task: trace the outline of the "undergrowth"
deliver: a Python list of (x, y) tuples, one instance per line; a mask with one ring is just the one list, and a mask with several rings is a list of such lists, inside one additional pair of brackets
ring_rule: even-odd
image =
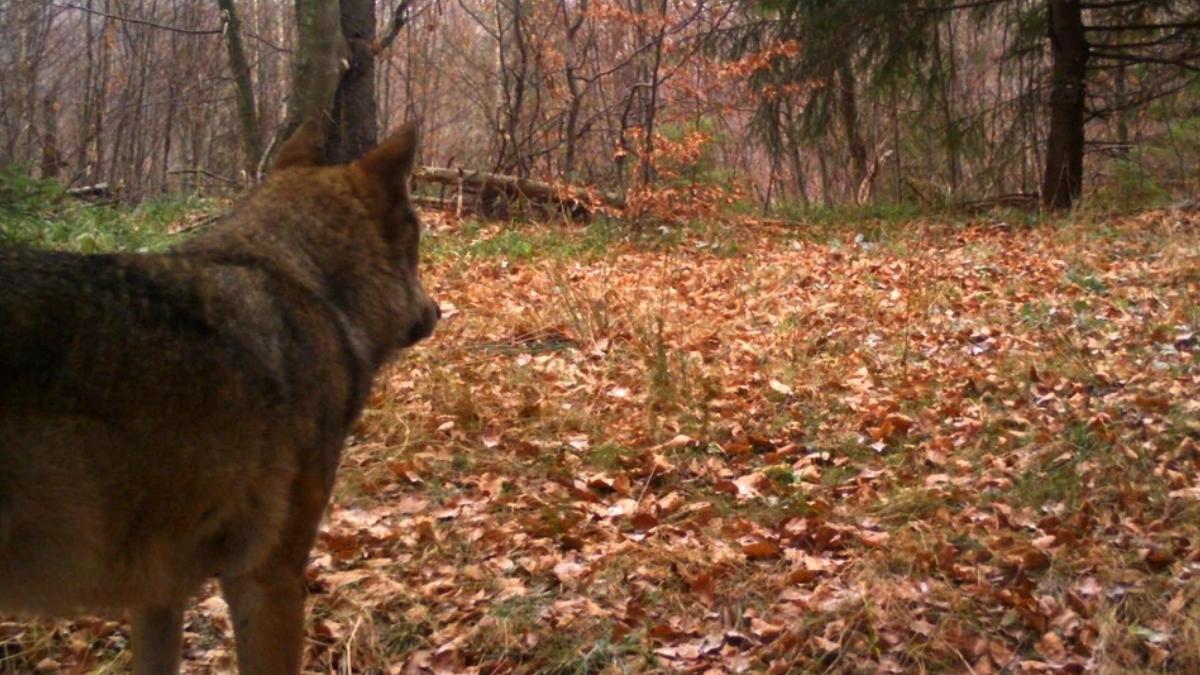
[(86, 253), (108, 251), (151, 251), (163, 249), (176, 237), (172, 230), (183, 229), (187, 222), (201, 219), (216, 206), (212, 201), (190, 196), (167, 196), (132, 206), (88, 202), (68, 196), (57, 182), (33, 178), (17, 167), (0, 168), (0, 245), (27, 245), (71, 250)]

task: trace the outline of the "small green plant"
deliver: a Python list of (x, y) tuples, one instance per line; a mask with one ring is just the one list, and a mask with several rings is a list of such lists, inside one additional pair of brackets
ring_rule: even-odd
[(1095, 201), (1098, 205), (1125, 212), (1158, 206), (1170, 200), (1172, 193), (1155, 179), (1153, 171), (1129, 156), (1112, 160), (1109, 166), (1112, 179), (1095, 194)]
[(1092, 270), (1078, 266), (1074, 266), (1067, 270), (1067, 279), (1073, 284), (1092, 293), (1103, 295), (1108, 292), (1108, 288), (1100, 278)]
[(1052, 323), (1052, 307), (1044, 301), (1039, 300), (1023, 303), (1020, 308), (1020, 321), (1027, 326), (1031, 328), (1040, 330), (1048, 328)]
[[(56, 181), (34, 178), (18, 165), (11, 165), (6, 167), (0, 167), (0, 222), (25, 219), (32, 220), (49, 217), (62, 202), (65, 196), (62, 187)], [(6, 235), (6, 230), (0, 230), (0, 236)]]
[(527, 261), (535, 256), (537, 242), (527, 234), (517, 229), (506, 229), (493, 237), (475, 242), (469, 250), (473, 255), (481, 257), (503, 257), (513, 261)]
[(614, 470), (621, 469), (634, 453), (627, 447), (612, 443), (602, 443), (591, 449), (584, 458), (589, 465), (605, 469)]
[(764, 472), (767, 478), (781, 486), (789, 486), (796, 482), (796, 474), (790, 466), (769, 466)]

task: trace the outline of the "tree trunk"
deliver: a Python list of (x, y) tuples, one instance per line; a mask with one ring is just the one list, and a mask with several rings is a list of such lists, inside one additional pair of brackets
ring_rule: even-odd
[(46, 97), (43, 102), (43, 128), (41, 166), (41, 174), (42, 178), (58, 179), (60, 170), (64, 164), (59, 147), (59, 137), (57, 121), (60, 106), (52, 97)]
[(581, 0), (578, 4), (578, 12), (575, 18), (571, 19), (569, 6), (566, 0), (560, 0), (560, 8), (563, 14), (565, 26), (566, 58), (564, 69), (569, 98), (564, 133), (565, 150), (561, 175), (569, 182), (575, 180), (578, 152), (579, 122), (583, 101), (583, 92), (579, 70), (582, 60), (580, 47), (577, 43), (578, 33), (588, 15), (588, 0)]
[(378, 133), (375, 75), (375, 56), (371, 45), (376, 36), (376, 20), (373, 0), (340, 0), (340, 20), (341, 32), (349, 48), (349, 67), (342, 75), (336, 91), (333, 107), (333, 126), (327, 153), (331, 161), (342, 163), (357, 159), (376, 144)]
[(947, 21), (947, 44), (943, 50), (940, 27), (935, 27), (933, 40), (934, 62), (937, 80), (941, 83), (940, 102), (940, 109), (942, 117), (944, 145), (950, 190), (952, 194), (958, 192), (961, 180), (962, 169), (959, 155), (960, 143), (960, 131), (954, 115), (954, 85), (956, 77), (955, 66), (955, 47), (953, 21)]
[(659, 16), (664, 19), (654, 39), (655, 50), (651, 69), (649, 75), (649, 99), (645, 110), (643, 147), (641, 161), (641, 186), (646, 187), (655, 180), (657, 173), (655, 169), (653, 154), (654, 150), (654, 138), (656, 118), (658, 112), (660, 88), (662, 82), (660, 76), (667, 25), (665, 18), (668, 8), (667, 0), (662, 0), (659, 7)]
[(851, 64), (847, 58), (840, 63), (838, 72), (839, 98), (839, 106), (853, 173), (849, 193), (853, 197), (858, 193), (867, 175), (867, 149), (859, 129), (859, 120), (857, 106), (856, 83)]
[(297, 42), (293, 59), (292, 77), (286, 122), (280, 137), (286, 138), (307, 119), (330, 128), (333, 99), (338, 86), (343, 60), (348, 58), (349, 52), (341, 31), (341, 19), (338, 0), (296, 0)]
[(811, 202), (808, 192), (808, 176), (804, 160), (801, 155), (801, 139), (796, 132), (797, 124), (791, 102), (785, 102), (783, 125), (783, 139), (791, 169), (794, 187), (802, 205), (806, 208), (810, 206)]
[(497, 171), (514, 173), (523, 177), (528, 176), (531, 168), (531, 158), (526, 151), (529, 141), (522, 129), (522, 122), (527, 116), (525, 111), (526, 95), (530, 77), (528, 40), (526, 35), (527, 9), (522, 0), (496, 0), (496, 29), (501, 105), (497, 127), (500, 137), (495, 166)]
[(816, 147), (818, 161), (819, 175), (821, 184), (822, 200), (824, 206), (829, 207), (833, 206), (834, 202), (833, 187), (828, 165), (827, 156), (824, 145), (822, 144)]
[(1117, 110), (1117, 139), (1119, 144), (1118, 153), (1121, 157), (1128, 156), (1130, 144), (1129, 112), (1126, 101), (1127, 78), (1126, 65), (1123, 63), (1119, 65), (1116, 75), (1114, 96), (1115, 94), (1114, 106)]
[(230, 69), (233, 76), (246, 175), (248, 181), (254, 181), (261, 153), (261, 137), (250, 70), (240, 32), (241, 23), (236, 12), (233, 0), (216, 0), (224, 17), (225, 42), (229, 58)]
[(1045, 207), (1053, 209), (1068, 209), (1081, 194), (1084, 145), (1085, 103), (1085, 84), (1086, 68), (1090, 53), (1083, 22), (1080, 0), (1047, 0), (1049, 33), (1053, 67), (1053, 79), (1050, 100), (1050, 124), (1041, 202)]

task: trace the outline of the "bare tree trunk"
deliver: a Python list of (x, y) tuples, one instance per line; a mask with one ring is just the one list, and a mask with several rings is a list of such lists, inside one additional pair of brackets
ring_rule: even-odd
[(233, 0), (216, 0), (223, 14), (225, 39), (231, 73), (233, 77), (245, 171), (247, 181), (254, 181), (262, 149), (262, 142), (249, 63), (247, 59), (241, 36), (241, 24)]
[(375, 76), (375, 56), (371, 45), (377, 36), (374, 0), (340, 0), (340, 20), (341, 32), (349, 49), (349, 67), (341, 76), (336, 91), (333, 106), (333, 125), (327, 154), (332, 162), (345, 162), (358, 158), (375, 145), (378, 137), (377, 102)]
[(1054, 209), (1069, 209), (1082, 192), (1082, 171), (1085, 135), (1085, 79), (1090, 50), (1086, 37), (1080, 0), (1047, 0), (1049, 34), (1053, 66), (1053, 80), (1050, 101), (1050, 124), (1042, 196), (1042, 205)]
[(955, 63), (955, 48), (953, 20), (947, 22), (947, 45), (943, 50), (940, 27), (935, 29), (933, 42), (935, 65), (937, 72), (937, 78), (941, 83), (940, 110), (942, 118), (944, 143), (949, 184), (951, 193), (957, 192), (961, 181), (962, 168), (959, 153), (959, 131), (956, 124), (953, 111), (954, 101)]
[(840, 63), (838, 72), (839, 100), (839, 111), (841, 115), (847, 146), (851, 161), (852, 175), (851, 185), (849, 189), (851, 196), (855, 196), (867, 175), (867, 147), (860, 133), (856, 89), (856, 82), (850, 62), (847, 58)]
[(897, 99), (897, 90), (893, 87), (891, 94), (891, 109), (893, 138), (892, 142), (895, 153), (894, 163), (895, 173), (895, 201), (901, 204), (904, 200), (904, 192), (903, 175), (904, 171), (902, 154), (903, 146), (901, 140), (899, 105)]
[(664, 19), (654, 39), (655, 50), (653, 62), (649, 75), (649, 99), (645, 114), (645, 120), (641, 172), (642, 185), (647, 186), (655, 179), (655, 173), (653, 159), (653, 142), (658, 105), (659, 93), (661, 84), (660, 73), (667, 24), (665, 18), (668, 7), (667, 0), (662, 0), (659, 9), (659, 15)]
[(288, 137), (304, 120), (310, 120), (328, 129), (332, 120), (331, 114), (334, 96), (340, 77), (342, 60), (348, 58), (349, 50), (341, 30), (341, 18), (338, 0), (296, 0), (297, 43), (295, 50), (286, 123), (280, 137)]
[(43, 130), (42, 143), (41, 174), (43, 178), (57, 179), (63, 163), (59, 146), (59, 140), (57, 116), (61, 106), (51, 97), (46, 97), (43, 102)]
[(380, 106), (378, 110), (378, 123), (386, 130), (391, 126), (392, 110), (392, 87), (395, 69), (391, 59), (387, 57), (377, 70), (377, 79), (376, 83), (377, 91), (381, 88), (381, 95), (379, 96)]
[(823, 144), (819, 144), (816, 149), (817, 151), (819, 174), (821, 183), (822, 201), (825, 206), (829, 207), (834, 204), (834, 200), (832, 180), (828, 169), (827, 154)]
[[(180, 86), (178, 81), (179, 77), (179, 34), (173, 32), (170, 38), (170, 65), (167, 75), (167, 98), (165, 126), (163, 136), (163, 143), (160, 179), (161, 183), (160, 190), (165, 193), (171, 190), (170, 179), (171, 161), (176, 120), (179, 103)], [(173, 24), (179, 20), (179, 8), (178, 4), (172, 4), (172, 14)]]
[(784, 110), (784, 137), (794, 185), (802, 205), (806, 208), (810, 206), (811, 202), (808, 192), (808, 177), (806, 167), (800, 151), (801, 145), (799, 136), (796, 131), (797, 123), (792, 103), (788, 101)]
[[(529, 175), (529, 162), (523, 147), (527, 145), (521, 125), (524, 115), (529, 59), (527, 39), (525, 33), (524, 0), (496, 0), (496, 5), (500, 88), (503, 102), (502, 119), (499, 126), (501, 137), (496, 166), (498, 172), (510, 172), (524, 177)], [(505, 36), (511, 32), (512, 43), (505, 42)]]
[(566, 25), (566, 39), (567, 51), (564, 71), (569, 97), (564, 133), (564, 158), (561, 172), (564, 179), (569, 182), (574, 180), (576, 171), (579, 134), (578, 126), (583, 103), (583, 92), (579, 71), (581, 63), (580, 48), (577, 42), (579, 31), (587, 17), (588, 11), (588, 0), (580, 0), (577, 10), (577, 16), (572, 20), (569, 13), (569, 4), (564, 0), (560, 0), (560, 6)]
[(614, 167), (617, 179), (623, 191), (627, 187), (628, 179), (626, 172), (626, 161), (632, 151), (629, 138), (630, 118), (634, 102), (638, 95), (638, 88), (636, 84), (628, 93), (619, 122), (617, 137), (619, 151), (614, 154)]
[(1126, 94), (1127, 84), (1127, 69), (1126, 64), (1122, 63), (1118, 67), (1115, 77), (1114, 106), (1117, 110), (1117, 138), (1119, 145), (1118, 153), (1122, 156), (1128, 155), (1130, 142), (1129, 113)]
[[(108, 110), (108, 77), (112, 66), (113, 56), (112, 43), (108, 39), (109, 31), (114, 30), (112, 19), (105, 18), (101, 23), (100, 40), (100, 64), (96, 69), (95, 117), (92, 117), (91, 137), (94, 144), (95, 162), (91, 169), (91, 184), (101, 179), (104, 163), (104, 137), (108, 128), (106, 117)], [(109, 0), (104, 0), (104, 12), (109, 10)]]

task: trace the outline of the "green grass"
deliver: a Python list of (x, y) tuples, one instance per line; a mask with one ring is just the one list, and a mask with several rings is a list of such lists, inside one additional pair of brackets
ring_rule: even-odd
[(524, 226), (520, 223), (511, 223), (499, 229), (485, 227), (479, 223), (466, 223), (456, 231), (426, 236), (421, 243), (427, 255), (435, 260), (450, 259), (502, 259), (512, 262), (526, 262), (543, 259), (595, 259), (603, 256), (614, 242), (621, 240), (625, 235), (619, 225), (606, 220), (599, 220), (583, 227), (559, 227), (555, 228)]
[(148, 201), (134, 207), (91, 203), (68, 197), (58, 183), (29, 177), (15, 167), (0, 168), (0, 245), (26, 245), (75, 251), (86, 253), (116, 251), (153, 251), (163, 249), (179, 236), (170, 232), (171, 226), (216, 208), (213, 202), (190, 196), (174, 196)]
[(1095, 271), (1079, 265), (1076, 265), (1069, 268), (1066, 273), (1068, 281), (1082, 289), (1094, 294), (1102, 295), (1107, 294), (1108, 290), (1107, 286), (1097, 275)]
[(623, 468), (636, 454), (633, 450), (619, 444), (611, 443), (601, 443), (590, 449), (583, 458), (588, 465), (603, 469), (616, 470)]
[(813, 205), (808, 207), (794, 206), (778, 209), (771, 217), (793, 223), (796, 236), (803, 240), (821, 242), (852, 233), (861, 236), (863, 241), (873, 243), (887, 242), (906, 232), (914, 221), (933, 216), (952, 222), (952, 214), (944, 213), (912, 202), (861, 205)]
[(424, 647), (431, 632), (430, 626), (426, 623), (414, 623), (405, 619), (388, 624), (384, 629), (381, 638), (383, 645), (383, 651), (390, 654), (405, 653)]

